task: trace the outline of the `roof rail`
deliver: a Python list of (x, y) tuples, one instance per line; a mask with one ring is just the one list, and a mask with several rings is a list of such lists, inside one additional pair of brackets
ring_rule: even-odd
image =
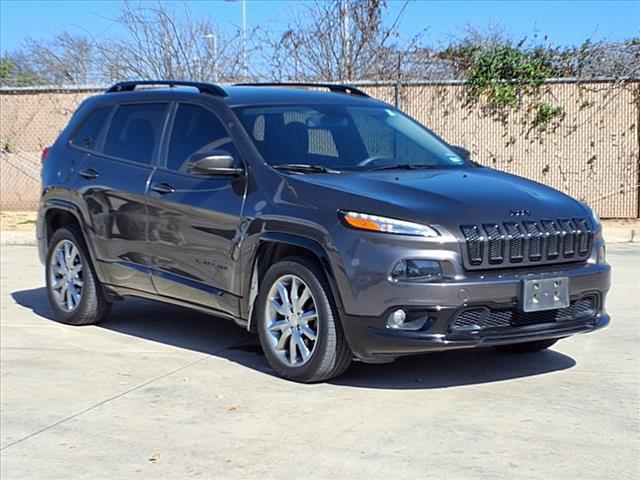
[(332, 92), (368, 97), (370, 96), (361, 89), (349, 85), (328, 83), (296, 82), (269, 82), (267, 83), (240, 83), (235, 86), (255, 86), (278, 87), (315, 87), (326, 88)]
[(161, 85), (173, 88), (174, 87), (183, 86), (196, 88), (201, 93), (224, 97), (228, 96), (225, 90), (221, 87), (217, 85), (201, 82), (165, 80), (143, 80), (139, 81), (126, 81), (117, 83), (107, 89), (105, 93), (127, 92), (134, 91), (139, 86), (147, 85), (151, 86), (156, 85)]

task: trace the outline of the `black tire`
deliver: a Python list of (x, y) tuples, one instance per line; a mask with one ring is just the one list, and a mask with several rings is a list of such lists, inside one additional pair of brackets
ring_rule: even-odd
[[(350, 365), (353, 356), (345, 338), (331, 291), (323, 272), (315, 263), (300, 257), (288, 257), (270, 267), (260, 284), (260, 289), (256, 304), (257, 309), (255, 318), (262, 347), (268, 362), (278, 375), (291, 380), (307, 383), (320, 382), (342, 375)], [(287, 275), (294, 275), (300, 278), (310, 290), (317, 311), (317, 337), (315, 347), (305, 364), (293, 367), (283, 362), (272, 349), (268, 341), (266, 313), (270, 290), (279, 279)]]
[[(99, 323), (107, 317), (111, 309), (112, 304), (105, 298), (82, 236), (76, 229), (66, 227), (55, 231), (50, 240), (46, 257), (46, 286), (48, 299), (57, 319), (61, 322), (72, 325), (87, 325)], [(58, 305), (52, 284), (52, 259), (57, 245), (65, 239), (77, 247), (82, 265), (82, 288), (80, 294), (80, 299), (76, 306), (70, 311), (65, 310)]]
[(502, 345), (495, 347), (499, 350), (511, 353), (532, 353), (541, 351), (546, 349), (550, 347), (556, 343), (560, 339), (550, 339), (548, 340), (543, 340), (521, 343)]

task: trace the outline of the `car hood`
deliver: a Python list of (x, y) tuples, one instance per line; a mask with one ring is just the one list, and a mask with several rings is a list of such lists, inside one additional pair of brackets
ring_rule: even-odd
[(444, 169), (421, 171), (350, 172), (335, 174), (312, 174), (291, 176), (292, 185), (300, 197), (310, 202), (329, 196), (332, 207), (391, 216), (408, 220), (436, 224), (497, 222), (512, 220), (516, 217), (522, 220), (530, 219), (573, 217), (586, 217), (587, 213), (580, 203), (553, 188), (513, 175), (486, 168)]

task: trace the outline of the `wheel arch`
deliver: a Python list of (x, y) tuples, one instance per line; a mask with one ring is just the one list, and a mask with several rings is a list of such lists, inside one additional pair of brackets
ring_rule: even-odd
[(44, 205), (42, 210), (43, 226), (42, 233), (45, 241), (41, 243), (45, 254), (48, 247), (50, 238), (56, 230), (65, 227), (75, 227), (82, 237), (85, 246), (89, 254), (92, 265), (100, 281), (104, 281), (104, 277), (99, 264), (96, 260), (95, 252), (86, 230), (86, 223), (84, 222), (82, 213), (79, 207), (72, 202), (58, 199), (50, 199)]
[(255, 302), (257, 298), (261, 281), (269, 267), (281, 259), (292, 256), (302, 256), (314, 262), (321, 269), (329, 286), (339, 312), (343, 311), (342, 303), (336, 283), (329, 257), (326, 251), (316, 240), (309, 238), (287, 233), (270, 232), (265, 234), (256, 242), (255, 253), (251, 263), (250, 280), (246, 294), (246, 301), (244, 307), (248, 320), (247, 329), (255, 333), (255, 323), (253, 319)]

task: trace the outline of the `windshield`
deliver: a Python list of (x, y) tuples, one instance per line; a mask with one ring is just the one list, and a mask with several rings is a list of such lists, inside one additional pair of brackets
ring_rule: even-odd
[(408, 168), (453, 168), (468, 167), (469, 164), (440, 139), (416, 122), (395, 109), (383, 106), (311, 105), (239, 107), (235, 111), (244, 127), (267, 163), (273, 166), (284, 165), (310, 165), (337, 170), (373, 170), (396, 166)]

